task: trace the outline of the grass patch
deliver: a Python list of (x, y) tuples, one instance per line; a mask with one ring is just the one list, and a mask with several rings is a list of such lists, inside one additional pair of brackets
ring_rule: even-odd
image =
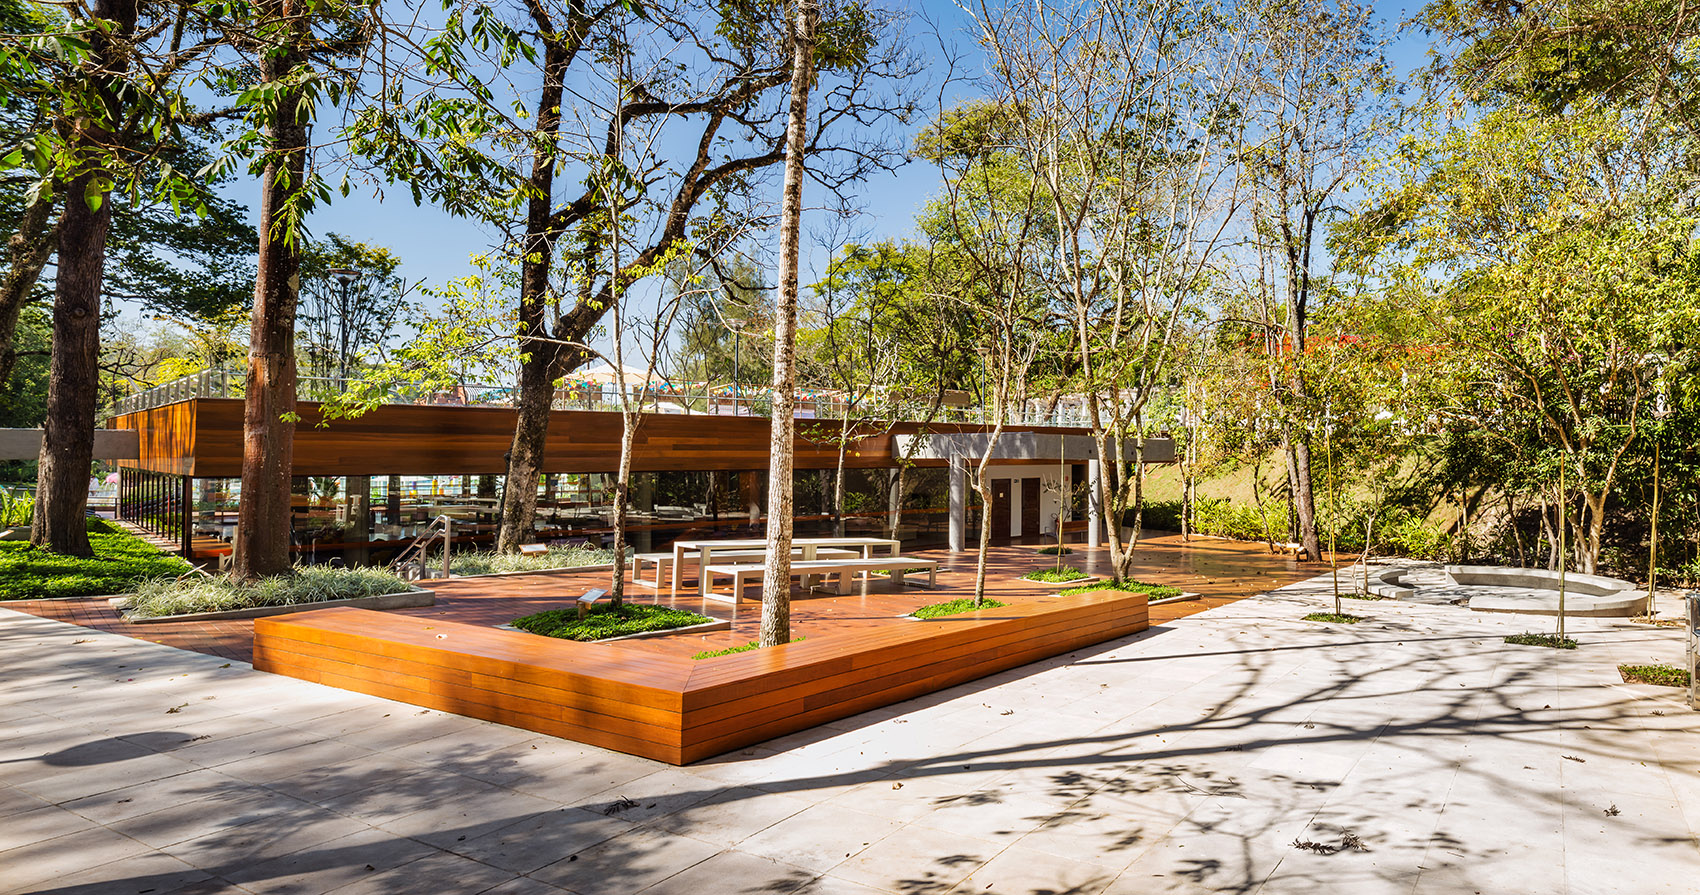
[(549, 610), (516, 619), (511, 623), (514, 627), (531, 633), (562, 639), (584, 642), (640, 633), (668, 630), (709, 623), (712, 619), (693, 612), (646, 604), (624, 603), (620, 606), (595, 609), (581, 619), (576, 608)]
[(1576, 649), (1578, 644), (1575, 640), (1568, 638), (1561, 638), (1554, 634), (1523, 633), (1508, 636), (1503, 639), (1507, 644), (1543, 647), (1561, 649)]
[(1619, 665), (1618, 669), (1622, 678), (1626, 682), (1681, 688), (1687, 688), (1690, 683), (1690, 676), (1688, 671), (1682, 668), (1668, 665), (1654, 664), (1656, 665)]
[(26, 541), (0, 541), (0, 600), (64, 598), (125, 593), (134, 590), (139, 583), (160, 578), (174, 578), (189, 571), (190, 566), (180, 558), (162, 552), (133, 535), (98, 519), (89, 519), (89, 537), (94, 557), (71, 557), (34, 547)]
[(1058, 546), (1054, 545), (1038, 549), (1036, 552), (1042, 555), (1068, 555), (1074, 552), (1071, 548), (1064, 546)]
[(981, 609), (993, 609), (1005, 607), (1004, 603), (990, 599), (983, 600), (979, 606), (975, 606), (972, 598), (962, 598), (954, 600), (920, 607), (911, 613), (914, 618), (930, 619), (972, 612)]
[(1377, 601), (1391, 599), (1385, 596), (1374, 594), (1351, 593), (1341, 592), (1342, 598), (1365, 601)]
[(263, 578), (253, 583), (239, 583), (226, 576), (212, 577), (198, 576), (180, 581), (173, 579), (158, 579), (139, 584), (127, 608), (143, 618), (266, 607), (296, 605), (409, 591), (413, 586), (385, 570), (373, 568), (333, 568), (326, 566), (301, 566), (294, 575)]
[(1060, 568), (1046, 567), (1033, 570), (1020, 577), (1026, 580), (1053, 583), (1057, 583), (1077, 580), (1089, 576), (1077, 569), (1066, 565)]
[[(923, 573), (931, 571), (931, 569), (924, 567), (915, 567), (902, 570), (905, 575)], [(875, 574), (885, 576), (891, 575), (891, 570), (871, 570), (871, 574)]]
[(1344, 613), (1316, 612), (1304, 616), (1302, 620), (1342, 624), (1355, 624), (1365, 620), (1361, 617)]
[(1070, 588), (1059, 592), (1064, 596), (1104, 590), (1144, 593), (1152, 600), (1157, 600), (1180, 596), (1183, 592), (1177, 587), (1147, 583), (1130, 579), (1105, 581)]
[[(464, 576), (613, 564), (616, 560), (613, 551), (601, 548), (585, 547), (551, 547), (545, 553), (529, 554), (507, 554), (481, 551), (452, 553), (450, 559), (451, 575)], [(441, 569), (442, 555), (440, 551), (424, 563), (428, 569)]]
[[(716, 650), (699, 652), (692, 656), (692, 660), (703, 660), (752, 651), (760, 648), (759, 641), (751, 641), (744, 644)], [(790, 643), (800, 642), (807, 639), (806, 636), (799, 636), (792, 639)]]

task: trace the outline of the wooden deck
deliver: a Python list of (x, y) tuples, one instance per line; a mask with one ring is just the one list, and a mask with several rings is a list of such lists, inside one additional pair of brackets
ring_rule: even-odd
[(1104, 591), (1070, 597), (1034, 597), (999, 609), (929, 621), (908, 621), (702, 661), (629, 649), (623, 644), (582, 644), (486, 627), (353, 609), (333, 609), (255, 620), (253, 654), (255, 668), (417, 705), (488, 720), (676, 764), (683, 764), (1147, 629), (1150, 617), (1144, 595)]

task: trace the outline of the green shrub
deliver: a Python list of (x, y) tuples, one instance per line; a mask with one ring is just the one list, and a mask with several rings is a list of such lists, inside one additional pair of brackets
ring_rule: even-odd
[(1061, 595), (1072, 595), (1105, 590), (1144, 593), (1153, 601), (1182, 595), (1181, 591), (1176, 587), (1147, 583), (1130, 579), (1104, 581), (1072, 587), (1061, 591)]
[(1569, 638), (1561, 638), (1554, 634), (1523, 633), (1508, 636), (1503, 639), (1506, 644), (1533, 646), (1570, 650), (1578, 647), (1577, 641)]
[[(698, 652), (691, 657), (695, 660), (703, 660), (752, 651), (760, 648), (759, 641), (751, 641), (744, 644), (717, 650)], [(806, 640), (806, 636), (798, 636), (788, 642), (794, 643)]]
[(516, 619), (511, 623), (515, 628), (540, 635), (582, 642), (604, 639), (632, 634), (673, 629), (708, 623), (713, 619), (688, 611), (647, 604), (622, 603), (619, 607), (610, 606), (593, 610), (581, 619), (576, 608), (549, 610)]
[(1618, 671), (1625, 682), (1650, 684), (1660, 686), (1687, 688), (1690, 683), (1690, 675), (1688, 671), (1679, 667), (1655, 664), (1656, 665), (1618, 665)]
[(25, 541), (0, 541), (0, 600), (68, 598), (118, 594), (133, 591), (139, 583), (158, 578), (172, 579), (189, 571), (190, 565), (178, 557), (163, 553), (139, 538), (98, 519), (90, 519), (88, 528), (93, 557), (71, 557), (34, 547)]
[(961, 598), (954, 600), (920, 607), (911, 613), (914, 618), (929, 619), (972, 612), (982, 609), (994, 609), (1003, 607), (1007, 604), (991, 599), (984, 599), (979, 606), (975, 606), (972, 598)]
[(0, 529), (26, 527), (32, 524), (35, 499), (32, 495), (19, 493), (15, 495), (9, 490), (0, 487)]
[[(507, 554), (485, 551), (451, 552), (450, 569), (452, 575), (463, 576), (614, 564), (614, 554), (611, 550), (589, 547), (550, 547), (547, 552), (532, 554)], [(427, 567), (440, 569), (442, 557), (440, 551), (425, 562)]]
[(128, 608), (143, 618), (277, 606), (285, 606), (364, 597), (408, 591), (411, 585), (385, 570), (373, 568), (334, 568), (326, 566), (301, 566), (290, 576), (267, 577), (252, 583), (239, 583), (226, 576), (196, 576), (181, 580), (161, 579), (139, 584)]
[(1303, 620), (1329, 623), (1346, 624), (1355, 624), (1364, 620), (1362, 617), (1348, 614), (1325, 612), (1317, 612), (1303, 616)]
[(1053, 545), (1047, 547), (1041, 548), (1035, 552), (1042, 555), (1068, 555), (1074, 552), (1072, 549), (1066, 546)]
[(1050, 567), (1043, 567), (1029, 572), (1020, 577), (1026, 580), (1053, 583), (1077, 580), (1088, 576), (1080, 570), (1069, 566), (1064, 566), (1060, 568)]

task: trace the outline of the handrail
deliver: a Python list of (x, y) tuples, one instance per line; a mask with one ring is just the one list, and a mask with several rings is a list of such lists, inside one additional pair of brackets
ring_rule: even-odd
[[(437, 516), (415, 540), (390, 563), (389, 568), (392, 572), (405, 573), (410, 564), (417, 562), (418, 575), (407, 580), (418, 580), (425, 577), (425, 559), (430, 546), (439, 536), (443, 542), (442, 578), (450, 578), (450, 561), (453, 519), (446, 514)], [(413, 558), (417, 553), (417, 561)]]
[[(932, 406), (925, 400), (893, 400), (892, 396), (853, 398), (801, 389), (795, 400), (799, 419), (839, 420), (858, 419), (990, 424), (995, 411), (990, 407)], [(703, 383), (682, 384), (679, 388), (642, 386), (628, 390), (628, 400), (648, 412), (767, 417), (772, 409), (771, 389), (761, 387), (715, 388)], [(246, 379), (239, 371), (215, 367), (117, 399), (105, 409), (105, 417), (134, 413), (198, 398), (242, 398)], [(504, 407), (515, 406), (517, 395), (515, 387), (482, 383), (462, 383), (441, 390), (390, 388), (384, 402), (397, 405)], [(623, 409), (619, 387), (611, 384), (566, 383), (554, 392), (552, 409), (617, 412)], [(1047, 408), (1015, 405), (1006, 408), (1006, 422), (1012, 425), (1086, 427), (1089, 421), (1080, 409), (1066, 405)], [(297, 382), (297, 398), (310, 401), (346, 392), (348, 381), (322, 377), (300, 377)]]

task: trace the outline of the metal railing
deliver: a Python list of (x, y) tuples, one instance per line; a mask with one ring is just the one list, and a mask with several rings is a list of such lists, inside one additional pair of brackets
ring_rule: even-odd
[[(799, 419), (843, 420), (856, 419), (993, 424), (995, 415), (989, 407), (943, 406), (933, 410), (927, 401), (878, 399), (846, 400), (836, 394), (800, 389), (796, 399), (794, 416)], [(769, 417), (773, 403), (770, 389), (750, 387), (737, 391), (707, 388), (702, 383), (683, 383), (678, 386), (647, 386), (630, 389), (628, 402), (646, 413)], [(141, 391), (115, 401), (104, 411), (108, 417), (152, 409), (197, 398), (242, 398), (245, 391), (245, 375), (237, 371), (215, 368)], [(515, 406), (519, 391), (511, 386), (465, 383), (441, 389), (394, 387), (385, 389), (384, 404), (426, 406)], [(556, 390), (552, 403), (553, 410), (622, 411), (621, 389), (611, 384), (569, 384)], [(1084, 428), (1089, 424), (1080, 409), (1069, 406), (1047, 407), (1036, 401), (1008, 408), (1004, 422), (1009, 425)], [(301, 377), (296, 385), (298, 400), (323, 401), (348, 392), (349, 381), (322, 377)]]
[(450, 566), (451, 560), (453, 519), (446, 515), (439, 515), (430, 524), (408, 547), (391, 562), (389, 568), (407, 581), (417, 581), (431, 577), (427, 561), (429, 547), (440, 538), (443, 548), (441, 578), (451, 578)]

